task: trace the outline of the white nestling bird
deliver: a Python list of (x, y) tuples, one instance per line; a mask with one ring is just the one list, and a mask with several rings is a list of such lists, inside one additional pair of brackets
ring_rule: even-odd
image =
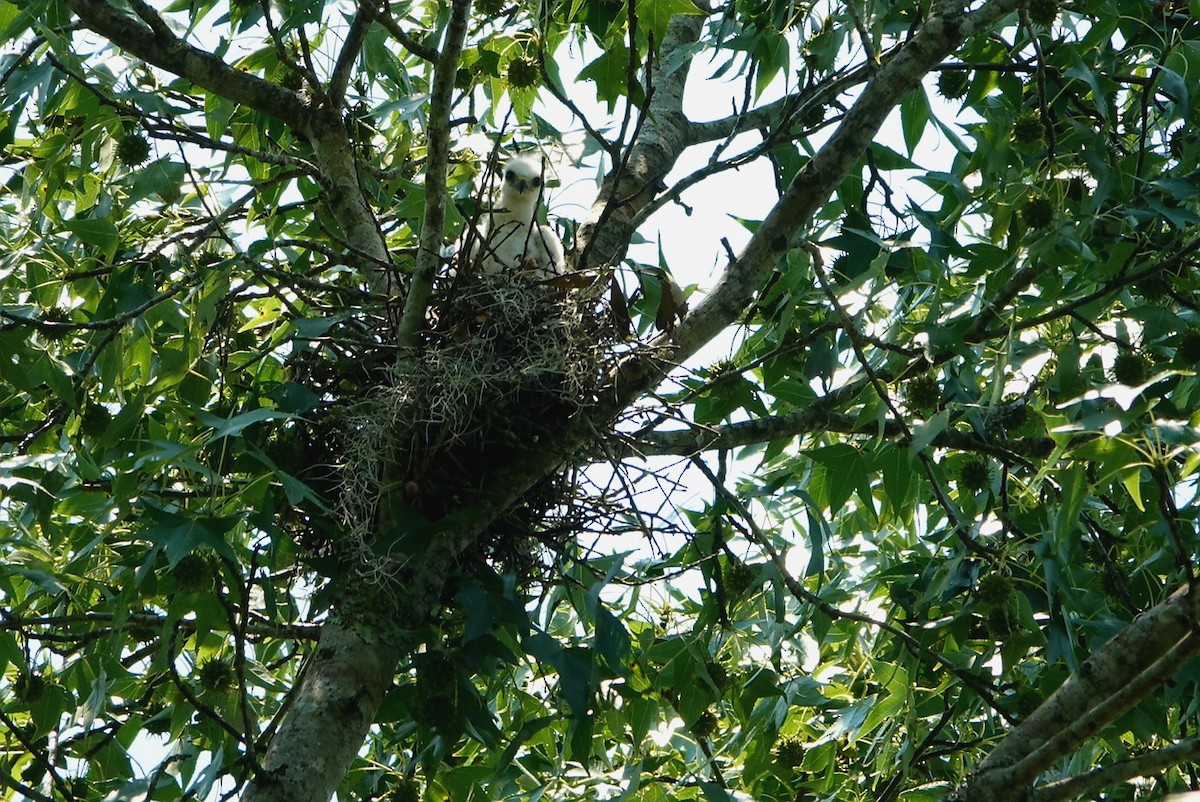
[(472, 249), (472, 258), (478, 260), (479, 269), (486, 274), (495, 274), (504, 271), (524, 271), (536, 278), (551, 278), (565, 272), (565, 256), (562, 242), (550, 226), (536, 222), (536, 213), (543, 190), (542, 163), (539, 158), (523, 156), (514, 158), (505, 165), (502, 188), (498, 204), (486, 215), (479, 237)]

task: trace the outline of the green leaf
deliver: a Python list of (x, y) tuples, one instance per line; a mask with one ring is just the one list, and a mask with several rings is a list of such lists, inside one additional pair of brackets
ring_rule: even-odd
[(83, 242), (98, 247), (106, 257), (111, 258), (116, 252), (120, 239), (117, 229), (110, 220), (98, 219), (77, 219), (67, 222), (67, 228)]
[(923, 87), (919, 88), (905, 96), (900, 105), (903, 138), (907, 152), (910, 157), (914, 156), (928, 126), (930, 119), (931, 111), (927, 95)]

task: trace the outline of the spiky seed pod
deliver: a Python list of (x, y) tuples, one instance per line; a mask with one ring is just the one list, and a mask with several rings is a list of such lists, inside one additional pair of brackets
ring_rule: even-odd
[(1041, 704), (1042, 700), (1041, 695), (1032, 687), (1025, 685), (1021, 685), (1016, 690), (1012, 698), (1012, 707), (1019, 717), (1025, 718), (1032, 714)]
[(116, 154), (119, 161), (128, 168), (140, 165), (150, 157), (151, 147), (149, 142), (141, 133), (127, 133), (118, 140)]
[(410, 712), (414, 721), (421, 725), (430, 729), (443, 731), (451, 729), (456, 722), (459, 715), (456, 697), (434, 696), (419, 695), (415, 706)]
[(381, 802), (419, 802), (421, 795), (421, 785), (414, 780), (404, 779), (394, 785), (380, 798)]
[(830, 273), (834, 283), (845, 284), (850, 270), (850, 258), (849, 254), (844, 253), (835, 258), (830, 266)]
[(114, 418), (107, 408), (100, 404), (90, 403), (83, 410), (80, 425), (80, 432), (86, 436), (94, 438), (101, 437)]
[(1031, 197), (1020, 207), (1020, 216), (1023, 222), (1031, 229), (1040, 229), (1048, 227), (1055, 220), (1055, 207), (1051, 199), (1043, 195), (1038, 194)]
[(1050, 26), (1056, 21), (1059, 11), (1059, 5), (1058, 0), (1030, 0), (1027, 8), (1030, 21), (1041, 26)]
[[(51, 307), (42, 311), (40, 317), (42, 322), (54, 324), (68, 324), (72, 322), (70, 311), (59, 307)], [(40, 329), (41, 336), (47, 340), (56, 341), (64, 339), (71, 334), (71, 329), (56, 326), (52, 328), (44, 328)]]
[(965, 97), (970, 86), (971, 77), (968, 70), (943, 70), (939, 75), (937, 83), (938, 93), (948, 100), (957, 100)]
[(84, 800), (88, 798), (89, 792), (89, 784), (85, 777), (73, 777), (66, 780), (68, 794), (71, 799), (78, 800)]
[(1176, 351), (1176, 360), (1184, 365), (1193, 366), (1200, 364), (1200, 329), (1193, 328), (1183, 332), (1179, 339)]
[(710, 710), (704, 710), (691, 727), (692, 734), (699, 738), (708, 738), (716, 731), (718, 724), (718, 717)]
[(142, 728), (147, 732), (160, 735), (164, 734), (170, 730), (171, 720), (170, 715), (163, 715), (166, 711), (166, 704), (162, 699), (152, 698), (143, 710), (143, 721)]
[(1083, 179), (1078, 176), (1073, 176), (1065, 180), (1063, 193), (1067, 200), (1078, 203), (1087, 195), (1087, 186)]
[(1036, 110), (1028, 110), (1020, 113), (1014, 121), (1012, 131), (1012, 141), (1020, 147), (1031, 148), (1045, 144), (1045, 127), (1040, 115)]
[(520, 89), (536, 87), (540, 84), (541, 78), (538, 62), (533, 58), (522, 56), (513, 59), (508, 63), (506, 75), (509, 85), (514, 88)]
[(730, 593), (737, 597), (743, 596), (750, 588), (757, 574), (751, 567), (740, 561), (733, 561), (728, 566), (724, 574), (726, 585)]
[(709, 677), (719, 693), (723, 693), (729, 687), (729, 680), (727, 671), (722, 664), (714, 660), (706, 661), (705, 668)]
[(1168, 140), (1168, 151), (1172, 158), (1177, 160), (1182, 158), (1186, 150), (1188, 132), (1185, 125), (1173, 131)]
[(970, 492), (975, 493), (980, 491), (987, 487), (990, 482), (990, 468), (987, 461), (983, 458), (978, 456), (971, 456), (964, 461), (959, 468), (957, 482), (960, 487)]
[(999, 640), (1011, 636), (1016, 630), (1016, 617), (1008, 607), (998, 606), (990, 609), (986, 614), (985, 623), (986, 629), (990, 637)]
[(1147, 360), (1140, 354), (1134, 351), (1123, 351), (1115, 359), (1112, 368), (1111, 375), (1113, 380), (1118, 383), (1129, 386), (1136, 386), (1145, 382), (1149, 375), (1149, 365)]
[(810, 107), (803, 113), (801, 120), (803, 127), (807, 129), (812, 129), (818, 127), (825, 121), (826, 113), (826, 106), (823, 104), (818, 104)]
[(907, 405), (911, 410), (923, 413), (931, 412), (937, 409), (940, 403), (941, 395), (941, 388), (936, 378), (929, 374), (922, 374), (906, 381), (904, 387), (904, 394)]
[(281, 86), (292, 91), (298, 91), (303, 88), (304, 80), (301, 74), (288, 68), (284, 73), (280, 83)]
[(202, 554), (190, 553), (181, 557), (169, 574), (175, 579), (178, 590), (186, 593), (207, 592), (213, 589), (216, 577), (214, 567)]
[(1006, 574), (994, 571), (981, 577), (978, 581), (975, 591), (976, 599), (982, 604), (990, 606), (1007, 606), (1015, 596), (1015, 588), (1011, 578)]
[(12, 691), (15, 698), (22, 703), (29, 704), (36, 702), (43, 696), (47, 685), (45, 678), (41, 675), (28, 672), (21, 672), (17, 677), (12, 686)]
[(204, 690), (212, 692), (224, 690), (232, 685), (234, 678), (234, 672), (229, 661), (219, 658), (211, 658), (203, 661), (199, 666), (196, 673), (198, 683)]
[(775, 745), (775, 761), (781, 765), (791, 768), (796, 768), (802, 765), (806, 749), (802, 741), (798, 737), (790, 736), (780, 739)]
[(1019, 401), (1015, 398), (1007, 399), (993, 410), (993, 419), (997, 427), (1005, 431), (1011, 431), (1021, 428), (1029, 419), (1029, 411), (1028, 404)]

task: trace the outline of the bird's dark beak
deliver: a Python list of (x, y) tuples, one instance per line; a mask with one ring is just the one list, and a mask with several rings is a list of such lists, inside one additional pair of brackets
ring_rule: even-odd
[(525, 179), (518, 179), (516, 182), (516, 186), (519, 192), (523, 194), (528, 188), (530, 183)]

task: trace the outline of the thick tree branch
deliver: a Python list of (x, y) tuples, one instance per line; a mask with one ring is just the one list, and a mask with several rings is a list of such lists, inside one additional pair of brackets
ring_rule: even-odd
[(676, 16), (671, 22), (661, 45), (659, 57), (650, 70), (652, 93), (639, 131), (625, 159), (615, 164), (603, 182), (596, 200), (578, 231), (575, 246), (581, 257), (578, 270), (615, 265), (623, 259), (634, 231), (632, 221), (660, 190), (662, 181), (687, 145), (687, 121), (682, 110), (683, 94), (691, 59), (673, 71), (664, 70), (661, 65), (670, 61), (670, 53), (697, 40), (706, 17), (698, 14)]
[(179, 76), (217, 95), (242, 104), (294, 126), (300, 126), (305, 118), (307, 106), (299, 94), (232, 67), (214, 55), (184, 42), (169, 31), (164, 23), (155, 25), (143, 24), (123, 14), (105, 0), (67, 0), (68, 4), (87, 28), (105, 37), (118, 47), (143, 60)]
[(285, 721), (271, 740), (269, 748), (262, 760), (263, 772), (254, 779), (243, 798), (244, 802), (323, 802), (331, 798), (361, 746), (385, 692), (390, 687), (399, 651), (360, 628), (339, 620), (324, 625), (312, 660), (307, 666)]
[[(1135, 685), (1143, 698), (1152, 688), (1137, 678), (1174, 663), (1174, 658), (1160, 664), (1163, 655), (1190, 656), (1196, 653), (1200, 640), (1190, 636), (1197, 623), (1197, 601), (1185, 587), (1132, 622), (1084, 661), (1070, 678), (1027, 719), (1004, 738), (980, 765), (978, 771), (960, 787), (959, 797), (977, 802), (1002, 802), (1013, 797), (1015, 781), (1024, 787), (1032, 781), (1031, 771), (1064, 754), (1050, 756), (1043, 751), (1034, 763), (1020, 764), (1079, 722), (1086, 724), (1090, 711), (1112, 698), (1122, 702), (1127, 685)], [(1068, 751), (1076, 746), (1074, 738), (1065, 738), (1061, 745)], [(1118, 716), (1123, 705), (1115, 703), (1111, 707)], [(1020, 766), (1020, 777), (1013, 771)], [(1186, 645), (1179, 644), (1187, 637)]]
[(455, 80), (467, 31), (470, 0), (454, 0), (445, 42), (435, 65), (427, 134), (427, 156), (425, 168), (425, 206), (417, 256), (397, 335), (398, 344), (403, 348), (410, 347), (423, 322), (433, 287), (433, 279), (440, 260), (446, 212), (446, 190), (450, 129), (449, 121)]
[(830, 139), (799, 172), (743, 250), (729, 265), (706, 299), (672, 333), (661, 336), (648, 351), (654, 358), (640, 355), (627, 360), (616, 379), (618, 403), (623, 406), (662, 379), (665, 364), (680, 364), (737, 318), (751, 302), (755, 292), (789, 249), (797, 245), (808, 222), (865, 152), (881, 126), (900, 101), (918, 86), (923, 77), (970, 35), (988, 29), (1019, 5), (1019, 0), (991, 0), (974, 12), (966, 12), (962, 1), (942, 3), (922, 27), (868, 83)]

